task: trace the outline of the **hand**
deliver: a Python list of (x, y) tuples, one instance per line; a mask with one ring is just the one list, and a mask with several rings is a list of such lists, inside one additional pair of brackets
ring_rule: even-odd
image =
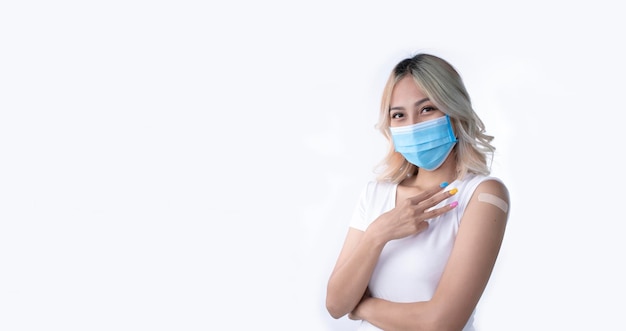
[(411, 197), (399, 202), (396, 207), (378, 217), (371, 225), (372, 231), (378, 235), (386, 242), (396, 239), (402, 238), (422, 232), (427, 229), (429, 225), (427, 220), (436, 217), (445, 213), (456, 207), (456, 202), (444, 206), (439, 208), (431, 208), (454, 194), (458, 191), (455, 189), (444, 191), (438, 186), (429, 189), (415, 196)]

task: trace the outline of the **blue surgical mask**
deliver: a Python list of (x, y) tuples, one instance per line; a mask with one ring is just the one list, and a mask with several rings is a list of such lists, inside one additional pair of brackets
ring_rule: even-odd
[(394, 142), (395, 150), (400, 153), (411, 163), (426, 170), (435, 170), (443, 163), (453, 148), (457, 141), (453, 131), (449, 116), (445, 116), (423, 122), (401, 127), (390, 127), (390, 131)]

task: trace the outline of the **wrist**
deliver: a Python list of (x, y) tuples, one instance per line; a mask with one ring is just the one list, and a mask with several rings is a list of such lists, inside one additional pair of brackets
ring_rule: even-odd
[(358, 315), (360, 319), (365, 320), (369, 320), (370, 316), (370, 312), (374, 309), (373, 307), (375, 304), (376, 299), (371, 297), (366, 297), (368, 298), (365, 298), (359, 303), (358, 308)]
[(375, 227), (370, 227), (365, 231), (364, 236), (362, 239), (367, 245), (367, 247), (370, 247), (374, 249), (378, 249), (382, 250), (387, 241), (384, 237), (380, 231), (376, 231)]

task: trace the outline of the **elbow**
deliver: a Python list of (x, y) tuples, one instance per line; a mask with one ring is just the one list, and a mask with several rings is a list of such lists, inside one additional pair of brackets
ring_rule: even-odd
[(326, 294), (326, 309), (330, 315), (335, 319), (338, 319), (346, 315), (352, 311), (358, 302), (352, 304), (345, 299), (345, 295), (342, 295), (338, 293), (333, 293), (333, 291), (328, 291)]
[(331, 317), (335, 319), (338, 319), (346, 315), (346, 314), (340, 311), (327, 306), (327, 309)]
[(335, 303), (334, 301), (327, 299), (326, 302), (326, 308), (331, 317), (335, 318), (333, 319), (338, 319), (346, 315), (348, 312), (344, 309)]

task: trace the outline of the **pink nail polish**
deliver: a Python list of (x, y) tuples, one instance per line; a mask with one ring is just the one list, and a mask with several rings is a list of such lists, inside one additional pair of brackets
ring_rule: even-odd
[(453, 208), (457, 206), (458, 205), (458, 201), (455, 201), (451, 203), (450, 206), (451, 207)]

